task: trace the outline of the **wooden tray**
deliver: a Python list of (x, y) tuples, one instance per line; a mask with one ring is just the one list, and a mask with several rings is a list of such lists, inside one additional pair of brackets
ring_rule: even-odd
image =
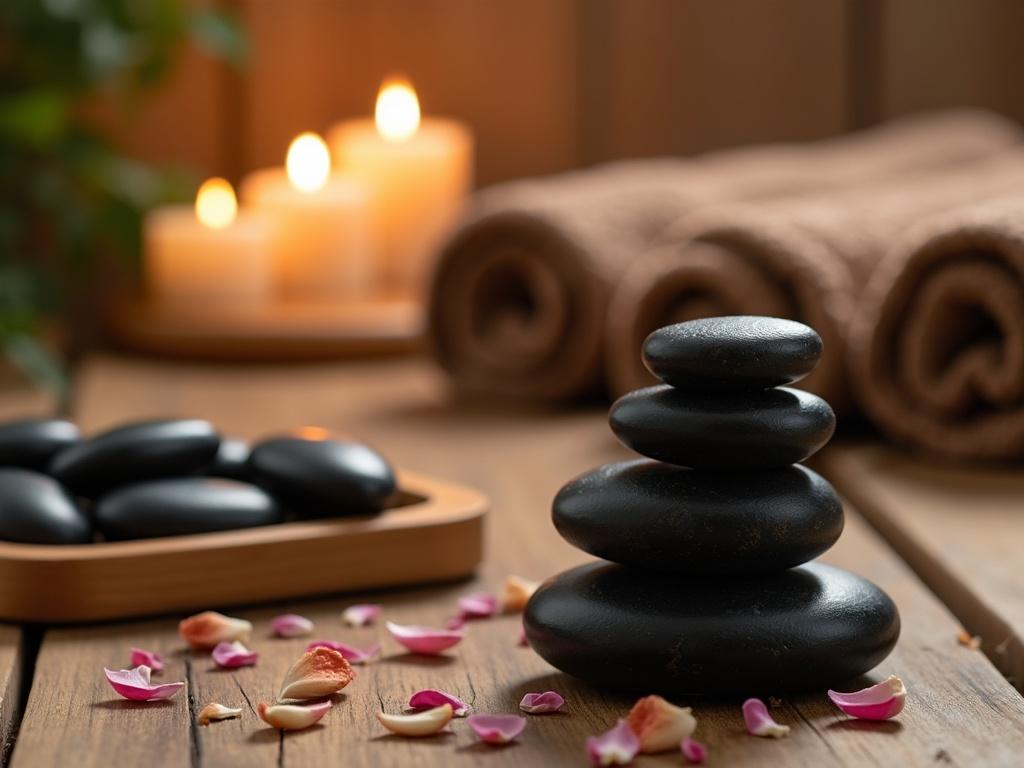
[(458, 578), (471, 574), (481, 560), (483, 519), (489, 503), (485, 496), (472, 489), (408, 472), (398, 472), (402, 492), (395, 506), (376, 516), (299, 522), (208, 534), (87, 545), (49, 546), (0, 542), (0, 618), (13, 621), (63, 622), (108, 619), (159, 613), (193, 611), (219, 606)]
[(126, 299), (115, 303), (109, 312), (107, 325), (115, 341), (128, 348), (156, 354), (185, 357), (244, 360), (327, 359), (405, 354), (417, 349), (424, 330), (423, 309), (419, 302), (398, 298), (344, 302), (278, 302), (257, 307), (226, 308), (222, 306), (197, 304), (186, 308), (144, 299)]

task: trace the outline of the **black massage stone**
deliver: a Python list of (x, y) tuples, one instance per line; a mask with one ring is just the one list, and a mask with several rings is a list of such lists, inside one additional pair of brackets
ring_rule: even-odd
[(57, 481), (36, 471), (20, 468), (0, 468), (0, 539), (20, 543), (53, 545), (89, 543), (92, 539), (92, 524), (73, 499)]
[(21, 467), (45, 472), (54, 455), (78, 442), (80, 438), (79, 428), (69, 421), (57, 419), (27, 419), (0, 424), (0, 466)]

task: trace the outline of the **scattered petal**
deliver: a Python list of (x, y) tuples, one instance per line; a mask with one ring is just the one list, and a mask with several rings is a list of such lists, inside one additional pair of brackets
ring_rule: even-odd
[(283, 638), (306, 637), (312, 635), (314, 628), (313, 622), (309, 619), (300, 615), (294, 614), (285, 614), (275, 617), (271, 622), (271, 628), (274, 634), (278, 637)]
[(460, 616), (465, 619), (469, 619), (488, 618), (494, 615), (498, 609), (498, 599), (494, 596), (490, 594), (481, 592), (464, 596), (458, 599), (458, 605)]
[(242, 708), (231, 708), (215, 702), (206, 705), (198, 714), (198, 721), (199, 725), (204, 726), (208, 725), (212, 722), (240, 717), (242, 713)]
[(252, 651), (240, 642), (220, 642), (212, 651), (211, 655), (216, 665), (223, 668), (232, 669), (254, 665), (257, 661), (259, 656), (258, 652)]
[(136, 667), (144, 665), (149, 667), (153, 673), (161, 671), (165, 668), (165, 659), (158, 653), (132, 647), (131, 650), (131, 666)]
[(394, 639), (412, 653), (427, 655), (436, 655), (457, 644), (464, 638), (463, 630), (441, 630), (412, 625), (399, 625), (392, 622), (387, 622), (386, 627)]
[(508, 575), (502, 586), (501, 601), (504, 611), (510, 613), (521, 613), (529, 599), (538, 587), (540, 583), (527, 580), (515, 575)]
[(903, 710), (906, 699), (906, 689), (902, 681), (894, 674), (884, 681), (855, 692), (843, 693), (829, 690), (828, 695), (835, 705), (847, 714), (857, 718), (869, 720), (887, 720), (897, 715)]
[(519, 635), (517, 642), (519, 646), (525, 647), (529, 647), (529, 642), (526, 634), (525, 627), (521, 625)]
[(377, 713), (377, 719), (385, 728), (394, 733), (402, 736), (417, 737), (427, 736), (437, 733), (449, 723), (453, 716), (453, 710), (450, 704), (446, 703), (438, 707), (413, 714), (390, 715), (382, 712)]
[(179, 635), (195, 650), (210, 650), (219, 643), (238, 641), (247, 642), (250, 638), (252, 630), (252, 624), (245, 620), (229, 617), (213, 611), (207, 611), (187, 618), (179, 623)]
[(272, 727), (281, 730), (301, 730), (316, 724), (330, 709), (332, 705), (330, 701), (307, 706), (291, 704), (279, 704), (269, 705), (261, 702), (258, 706), (257, 710), (261, 719)]
[(704, 744), (687, 736), (682, 741), (680, 745), (680, 749), (685, 759), (692, 764), (700, 764), (704, 763), (708, 755), (708, 749)]
[(640, 745), (639, 752), (647, 754), (677, 749), (683, 739), (693, 734), (697, 724), (690, 707), (681, 708), (673, 705), (660, 696), (652, 695), (638, 700), (627, 717), (628, 725), (637, 737)]
[(980, 649), (982, 642), (982, 638), (976, 635), (974, 636), (970, 635), (965, 629), (959, 633), (957, 639), (959, 644), (974, 650)]
[(526, 719), (516, 715), (490, 715), (482, 714), (468, 717), (466, 722), (470, 727), (483, 742), (496, 745), (506, 744), (516, 739), (526, 726)]
[(367, 626), (375, 621), (382, 611), (382, 606), (378, 604), (358, 604), (350, 606), (343, 611), (342, 616), (343, 621), (350, 626), (355, 627)]
[(631, 763), (639, 751), (640, 745), (635, 734), (625, 719), (620, 719), (612, 729), (598, 736), (586, 738), (586, 750), (591, 763), (596, 766), (627, 765)]
[(452, 708), (454, 717), (464, 717), (471, 711), (471, 707), (465, 702), (453, 695), (442, 691), (431, 689), (427, 689), (413, 693), (408, 705), (410, 709), (420, 711), (435, 708), (448, 703)]
[(445, 622), (445, 628), (452, 631), (459, 630), (465, 626), (466, 620), (462, 615), (449, 617)]
[(742, 708), (745, 724), (748, 732), (753, 735), (762, 737), (781, 738), (787, 736), (790, 730), (789, 726), (776, 723), (769, 713), (766, 706), (762, 700), (755, 698), (750, 698), (743, 703)]
[(311, 699), (331, 695), (343, 689), (355, 678), (355, 673), (343, 655), (337, 651), (326, 647), (320, 646), (306, 652), (293, 665), (286, 675), (278, 698), (282, 700)]
[(540, 714), (557, 712), (564, 705), (565, 701), (561, 695), (553, 691), (548, 691), (541, 693), (529, 693), (525, 694), (519, 705), (521, 710), (531, 714)]
[(178, 682), (155, 685), (150, 683), (151, 669), (147, 666), (141, 665), (131, 669), (114, 670), (104, 669), (107, 680), (113, 689), (124, 698), (136, 701), (152, 701), (172, 698), (185, 686), (185, 682)]
[(325, 640), (317, 640), (308, 644), (306, 650), (310, 651), (318, 647), (330, 648), (340, 653), (352, 664), (366, 664), (372, 662), (380, 655), (381, 647), (380, 643), (375, 643), (363, 649), (352, 646), (342, 642)]

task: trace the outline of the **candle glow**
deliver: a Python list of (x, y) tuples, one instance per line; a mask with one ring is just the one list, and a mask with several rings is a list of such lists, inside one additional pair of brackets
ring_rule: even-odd
[(216, 177), (207, 180), (200, 187), (197, 193), (195, 204), (195, 213), (197, 218), (203, 225), (212, 229), (221, 229), (230, 225), (235, 219), (237, 212), (237, 200), (231, 184), (223, 178)]
[(419, 102), (415, 91), (409, 82), (401, 79), (391, 79), (383, 83), (377, 97), (375, 109), (375, 121), (378, 132), (386, 140), (392, 142), (400, 142), (408, 140), (417, 133), (421, 119)]
[(306, 193), (312, 193), (323, 189), (327, 181), (330, 170), (330, 155), (326, 144), (320, 136), (311, 132), (304, 132), (294, 139), (289, 147), (286, 158), (286, 170), (289, 181), (297, 189)]

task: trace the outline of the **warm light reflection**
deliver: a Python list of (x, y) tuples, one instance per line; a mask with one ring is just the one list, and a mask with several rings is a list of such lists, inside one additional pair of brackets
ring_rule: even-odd
[(404, 141), (416, 134), (420, 123), (420, 109), (416, 92), (408, 81), (400, 79), (390, 79), (383, 83), (377, 97), (375, 112), (375, 120), (378, 132), (386, 140), (396, 142)]
[(294, 187), (301, 191), (309, 193), (322, 189), (326, 183), (330, 172), (330, 155), (326, 144), (320, 136), (311, 132), (304, 132), (294, 139), (288, 149), (286, 160), (287, 176)]
[(329, 439), (331, 433), (326, 428), (314, 426), (304, 426), (294, 430), (295, 436), (306, 440), (315, 441), (321, 441)]
[(198, 220), (205, 226), (216, 229), (220, 229), (226, 227), (232, 223), (236, 216), (237, 210), (237, 200), (233, 189), (230, 183), (222, 178), (215, 177), (207, 180), (200, 187), (197, 193), (195, 204), (195, 210)]

